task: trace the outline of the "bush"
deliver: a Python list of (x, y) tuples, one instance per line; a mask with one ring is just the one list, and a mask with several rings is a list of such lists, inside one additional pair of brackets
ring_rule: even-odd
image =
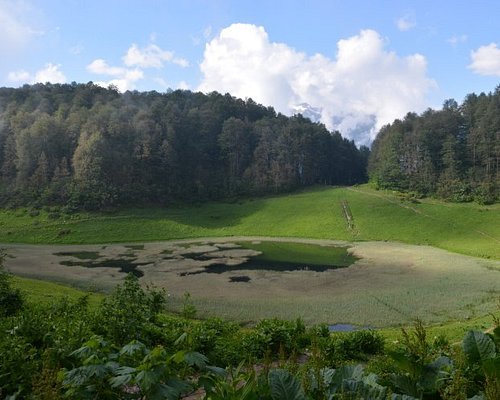
[(289, 356), (305, 348), (304, 344), (308, 342), (305, 327), (302, 321), (299, 319), (294, 322), (290, 321), (275, 319), (266, 319), (259, 322), (254, 330), (245, 335), (242, 339), (242, 345), (245, 352), (250, 356), (257, 358), (261, 358), (265, 356), (273, 357), (282, 356)]
[(5, 271), (3, 267), (4, 254), (0, 250), (0, 317), (7, 317), (15, 314), (22, 307), (23, 303), (23, 298), (20, 291), (11, 287), (10, 281), (11, 275)]
[(59, 219), (61, 216), (62, 215), (58, 212), (50, 212), (48, 215), (48, 219), (52, 220), (56, 219)]
[(40, 211), (35, 209), (33, 211), (32, 209), (29, 213), (30, 217), (36, 217), (40, 215)]
[(327, 363), (332, 366), (335, 366), (345, 361), (356, 360), (366, 361), (371, 356), (381, 354), (384, 350), (384, 339), (378, 332), (371, 330), (361, 330), (347, 333), (337, 333), (332, 335), (325, 349), (325, 356)]
[(137, 277), (132, 274), (128, 274), (123, 284), (116, 287), (112, 294), (106, 297), (98, 311), (95, 321), (95, 331), (107, 338), (117, 345), (123, 345), (133, 340), (141, 340), (148, 344), (155, 342), (161, 339), (157, 335), (151, 336), (144, 334), (148, 332), (153, 333), (158, 331), (149, 329), (147, 325), (155, 322), (158, 314), (164, 307), (166, 303), (166, 297), (164, 292), (151, 289), (144, 290), (140, 285)]

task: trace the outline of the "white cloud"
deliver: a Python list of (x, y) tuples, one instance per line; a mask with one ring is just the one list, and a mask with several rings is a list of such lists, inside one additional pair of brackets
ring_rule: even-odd
[(163, 50), (158, 46), (154, 44), (151, 44), (141, 49), (135, 44), (132, 44), (123, 58), (124, 64), (130, 67), (133, 66), (144, 68), (156, 68), (158, 69), (163, 67), (165, 62), (171, 62), (185, 68), (189, 65), (188, 61), (182, 58), (174, 57), (174, 52)]
[(84, 48), (81, 44), (78, 44), (69, 48), (69, 53), (76, 56), (80, 55), (83, 52)]
[(55, 83), (65, 83), (66, 79), (65, 75), (60, 70), (60, 64), (55, 65), (51, 63), (45, 64), (45, 68), (40, 70), (35, 73), (34, 81), (37, 82), (44, 83), (48, 82)]
[(34, 18), (35, 11), (26, 1), (0, 1), (0, 53), (6, 54), (20, 50), (33, 38), (44, 34), (44, 32), (31, 26), (29, 20)]
[(8, 74), (8, 81), (12, 82), (21, 83), (19, 82), (27, 83), (32, 81), (32, 77), (31, 77), (30, 73), (24, 70), (20, 70), (18, 71), (13, 71)]
[(92, 73), (102, 75), (108, 75), (115, 78), (107, 81), (98, 81), (96, 84), (106, 87), (110, 85), (116, 86), (118, 90), (122, 92), (135, 89), (135, 83), (144, 78), (144, 74), (142, 70), (136, 68), (134, 69), (130, 69), (122, 67), (109, 66), (106, 61), (102, 59), (96, 59), (87, 66), (87, 70)]
[(472, 63), (467, 67), (477, 74), (487, 76), (500, 76), (500, 49), (496, 43), (491, 43), (491, 44), (484, 46), (479, 47), (477, 50), (471, 52)]
[(66, 77), (60, 69), (61, 65), (57, 64), (47, 63), (44, 68), (39, 70), (32, 74), (24, 70), (15, 71), (8, 73), (8, 79), (10, 82), (21, 83), (66, 83)]
[(106, 75), (116, 76), (125, 75), (127, 71), (124, 67), (113, 67), (108, 65), (104, 59), (96, 59), (91, 63), (87, 66), (87, 70), (92, 73)]
[(458, 44), (467, 42), (468, 36), (464, 34), (460, 35), (454, 35), (448, 39), (447, 38), (447, 42), (453, 47), (456, 47)]
[(211, 38), (213, 29), (211, 25), (208, 25), (203, 31), (203, 37), (206, 39), (204, 40), (209, 40)]
[(178, 82), (176, 86), (177, 89), (185, 90), (189, 90), (190, 89), (190, 85), (185, 81), (183, 80), (179, 82)]
[[(92, 73), (102, 75), (107, 75), (114, 78), (110, 80), (95, 82), (98, 84), (106, 87), (110, 85), (114, 85), (122, 92), (135, 89), (137, 82), (145, 78), (144, 69), (150, 68), (163, 69), (165, 62), (176, 64), (182, 67), (186, 67), (189, 65), (188, 61), (182, 58), (175, 57), (174, 52), (163, 50), (155, 44), (150, 44), (143, 48), (139, 48), (136, 44), (132, 44), (122, 58), (124, 66), (111, 66), (103, 59), (96, 59), (87, 66), (87, 70)], [(151, 79), (163, 88), (167, 82), (161, 77), (157, 77)], [(151, 40), (156, 39), (156, 35), (152, 34)]]
[(360, 144), (368, 144), (383, 125), (403, 116), (409, 111), (422, 111), (427, 104), (425, 96), (436, 84), (427, 77), (426, 58), (418, 54), (402, 57), (384, 49), (385, 43), (378, 33), (372, 30), (363, 30), (357, 35), (337, 42), (337, 54), (335, 60), (320, 54), (309, 56), (282, 43), (271, 42), (264, 28), (246, 24), (234, 24), (221, 31), (219, 35), (206, 45), (201, 70), (203, 74), (203, 80), (198, 89), (205, 92), (215, 91), (228, 92), (237, 97), (252, 99), (265, 105), (272, 105), (282, 113), (291, 114), (298, 104), (306, 103), (319, 110), (322, 122), (330, 129), (337, 129)]
[(412, 13), (408, 13), (396, 20), (396, 25), (399, 30), (402, 31), (407, 31), (412, 29), (417, 26), (415, 15)]

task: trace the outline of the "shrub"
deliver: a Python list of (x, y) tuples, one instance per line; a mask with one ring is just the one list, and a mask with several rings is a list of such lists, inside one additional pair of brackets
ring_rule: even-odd
[(326, 360), (329, 365), (334, 366), (345, 361), (352, 360), (366, 360), (371, 356), (379, 354), (384, 351), (384, 339), (378, 332), (371, 330), (362, 330), (358, 331), (333, 334), (328, 342), (324, 351)]
[(246, 353), (250, 356), (261, 358), (265, 356), (276, 357), (280, 355), (289, 356), (304, 348), (303, 344), (305, 343), (306, 331), (303, 322), (299, 319), (294, 322), (290, 321), (275, 319), (266, 319), (259, 322), (254, 330), (245, 335), (242, 340), (242, 346)]
[(4, 253), (0, 251), (0, 318), (9, 316), (13, 315), (22, 307), (23, 303), (23, 298), (20, 291), (11, 287), (10, 281), (11, 275), (5, 271), (3, 267)]
[(38, 210), (31, 210), (29, 213), (30, 217), (36, 217), (40, 215), (40, 211)]
[(159, 337), (150, 337), (144, 333), (151, 332), (155, 332), (155, 330), (148, 330), (147, 325), (155, 322), (157, 315), (164, 307), (166, 303), (166, 297), (164, 292), (155, 290), (149, 288), (145, 290), (140, 286), (138, 279), (132, 274), (128, 274), (123, 284), (117, 286), (111, 295), (106, 297), (98, 311), (95, 321), (95, 331), (109, 339), (114, 343), (118, 345), (123, 345), (133, 340), (140, 340), (149, 344), (158, 341)]

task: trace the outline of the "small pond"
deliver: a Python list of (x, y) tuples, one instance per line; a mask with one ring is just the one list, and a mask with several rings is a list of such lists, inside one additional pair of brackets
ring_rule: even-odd
[[(259, 255), (251, 256), (244, 259), (239, 263), (215, 262), (202, 270), (198, 271), (180, 273), (181, 276), (194, 275), (206, 273), (214, 273), (219, 274), (232, 271), (244, 271), (255, 270), (285, 272), (298, 271), (303, 271), (324, 272), (329, 270), (348, 267), (358, 259), (349, 253), (346, 247), (323, 246), (300, 243), (280, 242), (266, 241), (264, 242), (237, 242), (239, 248), (253, 250), (260, 253)], [(206, 261), (211, 259), (210, 253), (199, 253), (195, 254), (187, 253), (183, 257), (199, 261)]]

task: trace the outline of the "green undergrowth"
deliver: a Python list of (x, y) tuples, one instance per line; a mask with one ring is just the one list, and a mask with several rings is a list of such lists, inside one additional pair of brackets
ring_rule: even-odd
[[(487, 335), (479, 330), (469, 331), (455, 343), (443, 335), (432, 337), (418, 320), (411, 329), (401, 330), (397, 341), (389, 342), (380, 331), (365, 330), (343, 333), (331, 333), (325, 324), (307, 326), (300, 320), (264, 319), (249, 329), (219, 318), (193, 321), (194, 312), (187, 297), (183, 315), (169, 315), (163, 311), (170, 306), (165, 292), (141, 287), (137, 278), (130, 274), (123, 283), (96, 305), (90, 306), (88, 297), (66, 297), (67, 291), (54, 285), (51, 290), (62, 295), (48, 301), (27, 295), (18, 308), (0, 318), (0, 395), (7, 398), (82, 398), (179, 399), (203, 389), (199, 397), (206, 400), (227, 399), (297, 400), (370, 398), (385, 399), (446, 399), (469, 398), (493, 400), (500, 394), (500, 377), (498, 373), (500, 342), (499, 317), (492, 317), (491, 325), (497, 327)], [(8, 277), (4, 274), (1, 295), (12, 293)], [(467, 393), (468, 397), (455, 397), (456, 393)], [(21, 287), (28, 282), (20, 280), (17, 285)]]

